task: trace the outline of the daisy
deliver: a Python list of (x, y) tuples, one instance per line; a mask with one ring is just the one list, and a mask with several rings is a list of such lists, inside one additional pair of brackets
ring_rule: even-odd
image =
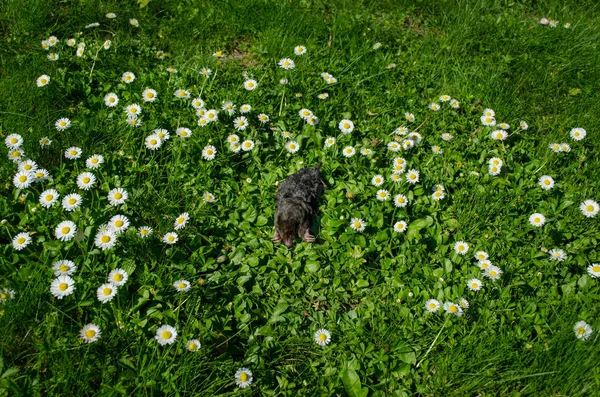
[(66, 130), (66, 129), (70, 127), (71, 123), (69, 119), (67, 118), (60, 118), (62, 119), (57, 120), (55, 124), (56, 129), (60, 131)]
[(380, 42), (376, 42), (372, 47), (373, 50), (377, 50), (382, 47), (382, 44)]
[(90, 190), (90, 189), (96, 182), (96, 177), (90, 172), (83, 172), (77, 176), (77, 187), (83, 190)]
[(462, 241), (457, 241), (454, 245), (454, 249), (457, 254), (463, 255), (467, 253), (469, 249), (469, 245), (466, 243)]
[(325, 141), (325, 148), (328, 148), (334, 145), (336, 141), (337, 140), (333, 137), (327, 137)]
[(170, 67), (167, 67), (166, 70), (167, 72), (172, 73), (178, 73), (178, 70), (174, 68)]
[(125, 270), (118, 268), (111, 271), (108, 276), (108, 283), (110, 283), (117, 287), (119, 287), (124, 286), (128, 279), (128, 274)]
[(544, 190), (551, 190), (555, 183), (552, 177), (551, 176), (543, 175), (545, 176), (540, 177), (538, 183)]
[(62, 241), (70, 241), (74, 236), (77, 228), (74, 222), (70, 221), (63, 221), (56, 226), (55, 230), (55, 234), (56, 238)]
[(574, 329), (575, 334), (577, 338), (582, 340), (586, 340), (591, 336), (592, 332), (592, 330), (591, 326), (584, 321), (580, 321), (575, 324)]
[(568, 29), (572, 26), (571, 25), (570, 23), (566, 23), (562, 26), (566, 29)]
[(407, 164), (407, 162), (405, 158), (399, 157), (395, 157), (393, 161), (393, 164), (396, 165), (402, 165), (406, 166)]
[(200, 341), (196, 339), (193, 339), (186, 342), (186, 349), (191, 352), (195, 352), (199, 350), (201, 346), (201, 345)]
[(492, 116), (489, 115), (485, 115), (480, 118), (482, 124), (486, 126), (494, 126), (496, 123), (495, 118)]
[(328, 98), (329, 96), (329, 94), (327, 93), (321, 93), (318, 95), (318, 99), (324, 100)]
[(125, 202), (128, 198), (128, 192), (122, 188), (114, 188), (108, 192), (108, 200), (111, 205), (114, 206), (121, 204), (124, 204)]
[(240, 388), (245, 388), (249, 386), (252, 382), (253, 380), (252, 373), (249, 369), (245, 368), (241, 368), (236, 371), (235, 375), (235, 379), (236, 385)]
[(501, 167), (494, 165), (489, 165), (488, 171), (491, 176), (496, 176), (500, 174), (501, 172)]
[(56, 53), (49, 53), (47, 57), (49, 59), (47, 60), (53, 61), (57, 61), (59, 59), (59, 55)]
[(477, 265), (481, 270), (486, 271), (492, 266), (492, 262), (487, 259), (483, 259), (485, 260), (479, 260)]
[(178, 98), (187, 99), (190, 97), (190, 92), (186, 90), (179, 89), (174, 92), (174, 96)]
[(109, 50), (111, 46), (111, 40), (107, 40), (103, 43), (103, 47), (105, 50)]
[(142, 226), (138, 228), (138, 235), (143, 238), (147, 238), (148, 237), (153, 233), (153, 229), (151, 227), (147, 226)]
[(169, 345), (174, 343), (177, 336), (177, 332), (175, 328), (171, 326), (167, 325), (163, 325), (157, 329), (155, 338), (159, 344), (163, 346), (169, 344)]
[(64, 275), (69, 276), (73, 274), (77, 269), (77, 268), (74, 262), (69, 260), (59, 260), (55, 262), (54, 262), (52, 266), (52, 270), (54, 271), (54, 275), (58, 277), (59, 276)]
[(73, 211), (81, 206), (82, 201), (82, 197), (78, 194), (77, 193), (73, 193), (64, 197), (62, 201), (62, 206), (65, 210), (70, 212)]
[(395, 223), (393, 228), (395, 232), (402, 232), (406, 231), (407, 227), (407, 223), (404, 221), (399, 221)]
[(209, 122), (213, 122), (218, 120), (218, 111), (214, 109), (211, 109), (206, 112), (206, 118)]
[(408, 200), (406, 196), (402, 194), (397, 194), (394, 198), (394, 203), (396, 207), (406, 207), (407, 203), (408, 205)]
[(425, 306), (426, 310), (430, 312), (435, 312), (439, 310), (441, 305), (439, 301), (435, 299), (430, 299), (426, 301)]
[(412, 169), (407, 172), (406, 177), (407, 182), (413, 184), (419, 182), (419, 172), (413, 169)]
[(318, 124), (319, 122), (319, 118), (313, 115), (304, 120), (310, 125), (314, 125), (313, 126)]
[(354, 125), (352, 121), (344, 119), (340, 121), (338, 127), (342, 133), (347, 134), (351, 134), (354, 129)]
[(105, 14), (105, 17), (109, 19), (113, 19), (117, 17), (118, 16), (114, 13), (110, 12), (110, 13)]
[(235, 134), (232, 134), (227, 137), (227, 142), (230, 144), (238, 143), (240, 139), (239, 140), (239, 136)]
[(294, 54), (300, 56), (300, 55), (304, 55), (307, 51), (306, 47), (302, 45), (299, 45), (294, 48)]
[(18, 251), (22, 250), (24, 248), (31, 242), (31, 238), (27, 232), (22, 232), (16, 235), (15, 235), (12, 241), (13, 248)]
[(96, 292), (97, 296), (97, 299), (103, 304), (111, 301), (117, 293), (118, 287), (111, 283), (107, 283), (103, 284), (99, 287), (98, 288)]
[(373, 151), (371, 149), (367, 148), (363, 148), (362, 150), (361, 148), (361, 152), (360, 150), (361, 155), (366, 156), (373, 154)]
[(165, 129), (159, 129), (161, 128), (153, 130), (153, 131), (158, 137), (161, 141), (162, 142), (166, 141), (166, 140), (170, 139), (170, 133)]
[(8, 154), (9, 159), (10, 159), (14, 162), (19, 162), (24, 155), (24, 153), (22, 150), (18, 149), (12, 149)]
[(185, 212), (185, 213), (180, 214), (175, 221), (174, 226), (175, 230), (183, 229), (186, 226), (189, 219), (189, 213)]
[(206, 192), (203, 195), (203, 201), (207, 203), (211, 203), (215, 201), (215, 197), (212, 193)]
[(442, 189), (442, 191), (436, 191), (432, 193), (432, 199), (435, 201), (439, 201), (445, 198), (445, 193)]
[(59, 41), (56, 36), (50, 36), (47, 40), (49, 46), (55, 46), (58, 42)]
[(9, 299), (14, 299), (15, 291), (11, 289), (5, 288), (1, 289), (0, 290), (0, 303), (4, 303)]
[(489, 160), (489, 165), (494, 165), (500, 167), (504, 166), (503, 165), (503, 161), (499, 158), (494, 157)]
[(329, 344), (331, 340), (331, 336), (329, 332), (325, 329), (319, 329), (319, 330), (315, 332), (314, 337), (315, 342), (319, 345), (321, 346), (325, 346)]
[(561, 151), (567, 153), (571, 151), (570, 145), (566, 144), (567, 143), (563, 143), (559, 146), (561, 147)]
[(440, 110), (440, 105), (436, 103), (432, 103), (427, 106), (433, 111), (437, 111)]
[(296, 66), (295, 65), (294, 61), (288, 58), (284, 58), (280, 60), (278, 64), (281, 68), (288, 70), (292, 69)]
[(27, 171), (19, 171), (21, 172), (16, 173), (13, 178), (13, 183), (16, 188), (21, 189), (26, 189), (26, 188), (30, 187), (34, 180), (33, 175), (31, 172)]
[(183, 127), (180, 127), (175, 130), (176, 135), (177, 135), (182, 138), (188, 138), (192, 136), (192, 132), (189, 128)]
[(135, 80), (136, 76), (131, 72), (124, 72), (122, 76), (122, 81), (128, 84), (133, 82)]
[(485, 260), (489, 258), (489, 255), (484, 251), (477, 251), (474, 256), (476, 260)]
[(39, 143), (42, 148), (49, 146), (53, 142), (48, 137), (44, 137), (40, 139)]
[(173, 245), (174, 244), (178, 241), (178, 237), (177, 233), (173, 232), (169, 232), (164, 235), (162, 241), (167, 244), (169, 245)]
[(389, 178), (393, 181), (393, 182), (398, 183), (402, 181), (402, 177), (401, 174), (396, 173), (392, 173)]
[(217, 58), (221, 58), (225, 57), (225, 52), (221, 50), (220, 50), (213, 53), (213, 57)]
[(539, 23), (543, 25), (547, 25), (549, 24), (549, 20), (546, 18), (541, 18), (539, 22)]
[(372, 178), (371, 182), (374, 186), (378, 187), (382, 185), (384, 182), (384, 177), (381, 175), (376, 175)]
[(539, 227), (543, 226), (545, 224), (546, 220), (545, 216), (539, 213), (534, 213), (529, 217), (529, 221), (532, 226)]
[(263, 113), (262, 113), (258, 115), (258, 120), (263, 124), (268, 122), (269, 120), (269, 116)]
[(595, 217), (598, 213), (600, 211), (600, 207), (598, 203), (596, 201), (592, 200), (586, 200), (580, 204), (580, 209), (584, 216), (589, 217)]
[(76, 42), (77, 41), (73, 38), (71, 38), (67, 40), (67, 44), (70, 48), (71, 47), (75, 46)]
[(235, 118), (233, 122), (234, 124), (234, 128), (237, 130), (244, 131), (247, 127), (249, 124), (247, 118), (243, 116), (242, 116)]
[(142, 99), (146, 102), (153, 102), (155, 101), (157, 96), (157, 92), (154, 89), (148, 88), (142, 92)]
[(114, 108), (119, 102), (119, 97), (113, 92), (111, 92), (104, 97), (104, 104), (110, 108)]
[(351, 220), (350, 227), (354, 230), (359, 232), (363, 232), (365, 229), (367, 224), (362, 219), (358, 218), (352, 218)]
[(217, 152), (215, 147), (211, 145), (206, 145), (202, 151), (202, 157), (206, 160), (213, 160), (215, 157)]
[(552, 28), (556, 28), (558, 25), (559, 21), (557, 20), (550, 20), (549, 26)]
[(484, 109), (483, 114), (485, 116), (489, 116), (494, 117), (495, 115), (495, 111), (489, 108), (485, 108), (487, 109)]
[(43, 87), (47, 85), (50, 81), (50, 77), (44, 74), (37, 78), (36, 83), (38, 87)]
[(235, 110), (236, 106), (230, 101), (224, 101), (222, 105), (222, 110), (225, 111), (231, 116), (235, 114)]
[(21, 135), (17, 134), (9, 134), (5, 139), (5, 145), (10, 149), (18, 149), (23, 143), (23, 139)]
[(483, 275), (493, 280), (495, 280), (499, 279), (502, 273), (502, 270), (496, 266), (492, 265), (487, 268), (485, 273)]
[(444, 305), (444, 310), (449, 314), (453, 314), (459, 317), (463, 315), (463, 311), (461, 307), (455, 303), (451, 302), (445, 302)]
[(282, 131), (281, 134), (283, 138), (288, 139), (292, 138), (292, 133), (288, 131)]
[(191, 104), (194, 109), (200, 109), (204, 108), (205, 104), (204, 100), (198, 97), (193, 99)]
[(130, 224), (130, 223), (127, 217), (123, 215), (114, 215), (109, 221), (109, 226), (117, 235), (125, 231), (126, 231)]
[(256, 89), (258, 85), (256, 81), (257, 80), (249, 79), (244, 82), (244, 88), (249, 91), (252, 91)]
[(108, 230), (102, 230), (97, 233), (94, 240), (95, 246), (103, 250), (112, 249), (115, 245), (117, 240), (117, 236), (113, 230), (109, 228)]
[(408, 134), (408, 139), (414, 142), (415, 145), (419, 144), (422, 140), (422, 135), (417, 132), (410, 132), (412, 133)]
[(528, 126), (527, 122), (526, 122), (523, 120), (522, 119), (519, 123), (520, 128), (523, 130), (527, 130), (529, 126)]
[(381, 189), (377, 191), (376, 196), (377, 200), (381, 201), (385, 201), (388, 200), (390, 195), (388, 190), (383, 189)]
[(162, 144), (162, 140), (155, 134), (151, 134), (145, 138), (145, 147), (151, 150), (156, 150), (160, 148)]
[(209, 78), (212, 74), (212, 70), (209, 68), (203, 68), (200, 70), (200, 74), (202, 74), (205, 78)]
[(459, 304), (461, 308), (466, 309), (468, 309), (470, 306), (469, 302), (465, 299), (464, 298), (460, 298), (459, 300)]
[(139, 27), (139, 23), (137, 19), (133, 18), (129, 20), (129, 22), (132, 26), (137, 27)]
[(100, 327), (92, 323), (89, 324), (85, 325), (79, 332), (80, 337), (84, 342), (88, 343), (92, 343), (97, 341), (101, 336), (101, 332)]
[(471, 279), (467, 282), (467, 284), (468, 288), (473, 291), (477, 291), (481, 290), (482, 286), (482, 282), (478, 279), (475, 278)]
[(350, 157), (354, 156), (356, 152), (355, 148), (351, 146), (348, 146), (343, 149), (343, 153), (344, 157), (350, 158)]
[(408, 128), (403, 126), (400, 127), (398, 127), (395, 131), (394, 129), (394, 134), (397, 135), (406, 135), (408, 132)]
[[(415, 146), (415, 142), (414, 141), (410, 139), (405, 139), (407, 140), (402, 141), (402, 146), (404, 150), (408, 150), (414, 147)], [(388, 149), (394, 151), (396, 150), (394, 150), (397, 145), (397, 143), (395, 142), (390, 142), (390, 144), (388, 144)]]
[(298, 143), (294, 141), (288, 141), (285, 146), (288, 152), (294, 154), (292, 153), (296, 153), (298, 151), (300, 147)]
[(557, 153), (562, 151), (561, 148), (560, 144), (556, 143), (553, 143), (549, 145), (549, 147), (553, 152)]
[(498, 126), (500, 129), (505, 130), (506, 130), (510, 129), (510, 125), (506, 123), (499, 123)]
[(65, 150), (64, 154), (65, 158), (72, 160), (78, 159), (80, 158), (82, 153), (82, 149), (78, 147), (71, 147), (66, 150)]
[(51, 293), (58, 299), (62, 299), (63, 297), (71, 295), (75, 289), (75, 285), (74, 287), (75, 281), (69, 276), (65, 275), (61, 275), (52, 281), (50, 288)]
[(448, 95), (443, 95), (439, 97), (439, 100), (443, 102), (446, 102), (451, 100), (452, 98)]
[(450, 106), (455, 109), (461, 108), (460, 107), (460, 102), (458, 100), (454, 99), (453, 98), (450, 102)]
[(243, 142), (242, 142), (241, 146), (242, 150), (247, 151), (251, 151), (254, 147), (255, 145), (253, 141), (251, 140), (247, 140)]
[(251, 112), (252, 108), (251, 105), (247, 104), (244, 104), (240, 106), (240, 113), (244, 114), (247, 113)]
[(414, 114), (406, 112), (405, 114), (405, 118), (410, 122), (414, 122), (416, 120)]
[(189, 281), (185, 280), (178, 280), (173, 283), (173, 287), (179, 292), (184, 292), (188, 291), (191, 287), (191, 285)]
[(39, 200), (40, 204), (41, 205), (46, 208), (50, 208), (58, 199), (60, 197), (58, 192), (52, 188), (41, 193)]
[(49, 178), (49, 172), (45, 169), (38, 169), (33, 172), (34, 181), (38, 183), (44, 181)]
[(594, 278), (600, 278), (600, 264), (594, 263), (592, 263), (588, 268), (587, 270), (589, 275)]
[(491, 138), (494, 140), (504, 140), (508, 137), (508, 133), (505, 130), (499, 129), (500, 130), (496, 130), (491, 133)]

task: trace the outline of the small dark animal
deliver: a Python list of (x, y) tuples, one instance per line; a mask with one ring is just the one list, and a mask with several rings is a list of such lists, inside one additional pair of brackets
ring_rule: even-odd
[(272, 241), (277, 242), (282, 241), (287, 247), (291, 247), (296, 235), (307, 242), (315, 242), (315, 237), (310, 234), (310, 229), (314, 220), (318, 207), (318, 203), (323, 190), (327, 187), (321, 177), (320, 168), (323, 163), (319, 163), (315, 167), (303, 169), (285, 179), (279, 186), (276, 198), (276, 211), (274, 220), (275, 228), (275, 232)]

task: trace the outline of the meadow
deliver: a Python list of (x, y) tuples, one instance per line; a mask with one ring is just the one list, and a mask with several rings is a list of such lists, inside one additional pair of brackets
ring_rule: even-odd
[[(600, 283), (599, 71), (600, 11), (596, 1), (271, 1), (198, 1), (76, 2), (7, 0), (0, 4), (0, 369), (0, 396), (58, 395), (157, 396), (215, 395), (354, 396), (593, 396), (600, 386)], [(290, 174), (320, 162), (327, 188), (322, 196), (312, 244), (298, 240), (291, 248), (272, 242), (276, 187)]]

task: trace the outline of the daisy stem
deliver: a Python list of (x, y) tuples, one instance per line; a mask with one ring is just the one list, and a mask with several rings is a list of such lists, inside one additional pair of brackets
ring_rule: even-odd
[(103, 47), (101, 46), (100, 46), (97, 51), (94, 57), (94, 60), (90, 71), (89, 80), (90, 85), (92, 81), (92, 76), (95, 66), (96, 61), (101, 48)]
[(442, 326), (431, 345), (423, 357), (420, 361), (416, 366), (415, 368), (419, 368), (420, 365), (430, 352), (437, 341), (439, 337), (447, 322), (448, 321), (445, 321)]

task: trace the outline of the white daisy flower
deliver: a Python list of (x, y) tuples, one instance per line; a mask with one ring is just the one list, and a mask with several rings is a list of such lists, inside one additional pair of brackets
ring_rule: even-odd
[(179, 292), (184, 292), (188, 291), (191, 287), (191, 285), (189, 281), (185, 280), (178, 280), (173, 283), (173, 287)]
[(133, 18), (129, 20), (130, 25), (131, 25), (135, 27), (139, 27), (139, 23), (137, 19)]
[(477, 264), (479, 268), (483, 271), (487, 271), (492, 265), (491, 261), (488, 259), (482, 259), (484, 260), (479, 260)]
[(215, 197), (212, 193), (206, 192), (203, 195), (203, 201), (207, 203), (211, 203), (215, 201)]
[(359, 232), (363, 232), (365, 229), (367, 225), (362, 219), (358, 218), (352, 218), (350, 223), (350, 227), (354, 230)]
[(60, 223), (56, 226), (55, 230), (55, 234), (56, 238), (62, 241), (70, 241), (75, 235), (77, 228), (74, 222), (66, 220)]
[(186, 90), (180, 89), (179, 89), (174, 92), (174, 96), (178, 98), (184, 99), (188, 99), (190, 96), (190, 92)]
[(402, 194), (397, 194), (394, 198), (394, 205), (397, 207), (406, 207), (407, 203), (408, 205), (408, 200), (406, 196)]
[(256, 80), (251, 79), (247, 79), (244, 83), (244, 88), (249, 91), (252, 91), (256, 89), (258, 85), (256, 81)]
[(297, 45), (299, 46), (294, 47), (294, 54), (300, 56), (300, 55), (304, 55), (307, 51), (306, 47), (302, 45)]
[(263, 113), (262, 113), (258, 115), (258, 120), (263, 124), (268, 122), (269, 120), (269, 116)]
[(313, 114), (311, 110), (304, 108), (299, 111), (299, 116), (303, 119), (305, 120), (313, 116)]
[(508, 138), (508, 134), (505, 130), (501, 129), (500, 129), (492, 132), (491, 135), (490, 135), (493, 140), (500, 140), (502, 141)]
[(455, 109), (461, 108), (460, 107), (460, 102), (458, 100), (454, 99), (453, 98), (450, 102), (450, 106)]
[(406, 230), (408, 226), (406, 222), (404, 221), (399, 221), (395, 223), (393, 228), (395, 232), (399, 232), (400, 233), (406, 231)]
[(72, 160), (78, 159), (81, 157), (82, 153), (82, 149), (78, 147), (71, 147), (66, 150), (65, 150), (64, 154), (65, 158)]
[(110, 228), (107, 230), (100, 230), (95, 236), (94, 242), (95, 246), (103, 250), (103, 251), (114, 247), (117, 241), (117, 237), (115, 232)]
[(237, 130), (243, 131), (246, 130), (246, 129), (249, 124), (249, 123), (246, 117), (242, 116), (240, 116), (233, 120), (234, 128)]
[(485, 115), (480, 118), (482, 124), (486, 126), (494, 126), (496, 123), (496, 121), (494, 117), (492, 116), (487, 116)]
[(346, 146), (343, 150), (343, 156), (349, 158), (355, 155), (356, 151), (354, 147), (350, 146)]
[(142, 98), (144, 101), (145, 102), (154, 102), (157, 98), (157, 93), (154, 89), (148, 88), (142, 92)]
[(127, 217), (123, 215), (114, 215), (116, 216), (111, 217), (109, 221), (109, 226), (114, 232), (117, 235), (127, 230), (130, 224), (130, 223)]
[(413, 169), (410, 169), (406, 174), (406, 179), (408, 183), (414, 184), (418, 182), (419, 182), (419, 172)]
[(540, 227), (544, 225), (546, 221), (546, 219), (544, 215), (540, 213), (533, 213), (529, 218), (529, 222), (532, 226), (536, 227)]
[(338, 127), (342, 133), (347, 134), (351, 134), (354, 129), (354, 125), (352, 121), (350, 120), (344, 119), (339, 122)]
[(444, 309), (446, 313), (455, 315), (459, 317), (463, 315), (463, 311), (461, 307), (455, 303), (451, 302), (445, 302), (444, 305)]
[(244, 140), (246, 141), (242, 142), (241, 147), (243, 151), (251, 151), (254, 147), (255, 145), (253, 141), (251, 140)]
[(189, 213), (185, 212), (178, 216), (174, 223), (174, 226), (175, 230), (179, 230), (184, 228), (186, 226), (189, 219)]
[(36, 170), (32, 173), (34, 178), (34, 181), (38, 183), (44, 181), (49, 178), (49, 172), (45, 169), (41, 169), (41, 168)]
[(451, 100), (452, 99), (450, 95), (441, 95), (439, 98), (439, 100), (443, 102), (447, 102)]
[(479, 279), (473, 278), (474, 279), (470, 279), (467, 283), (468, 288), (473, 291), (479, 291), (482, 287), (482, 283)]
[(43, 87), (47, 85), (50, 81), (50, 77), (44, 74), (37, 78), (36, 83), (38, 87)]
[(444, 199), (445, 197), (445, 192), (442, 190), (437, 190), (433, 192), (431, 198), (435, 201), (440, 201)]
[(439, 301), (435, 299), (430, 299), (426, 301), (425, 306), (426, 310), (430, 312), (435, 312), (439, 310), (441, 306)]
[(63, 297), (71, 295), (75, 289), (75, 281), (69, 276), (65, 275), (61, 275), (52, 281), (50, 288), (51, 293), (58, 299), (62, 299)]
[(292, 154), (298, 152), (299, 148), (300, 148), (299, 144), (295, 141), (288, 141), (285, 146), (287, 151)]
[(170, 245), (171, 245), (175, 244), (178, 240), (179, 239), (177, 233), (173, 232), (169, 232), (164, 235), (162, 241), (167, 244)]
[(529, 126), (528, 125), (526, 121), (521, 120), (519, 123), (520, 128), (523, 130), (527, 130)]
[(319, 118), (313, 115), (312, 115), (305, 120), (307, 124), (312, 125), (317, 125), (319, 122)]
[(474, 256), (476, 260), (485, 260), (489, 258), (489, 256), (487, 252), (483, 251), (477, 251)]
[(109, 50), (111, 46), (111, 40), (107, 40), (103, 43), (103, 47), (105, 50)]
[(76, 182), (78, 187), (83, 190), (88, 190), (95, 184), (96, 180), (96, 178), (94, 174), (90, 172), (84, 172), (79, 175), (78, 176)]
[(500, 174), (501, 172), (501, 167), (499, 166), (493, 165), (489, 165), (488, 170), (489, 174), (492, 176), (496, 176)]
[(105, 105), (108, 107), (116, 107), (119, 101), (119, 100), (118, 96), (114, 93), (108, 93), (104, 98)]
[(133, 82), (135, 80), (136, 76), (131, 72), (124, 72), (122, 76), (122, 81), (128, 84)]
[(207, 111), (205, 116), (208, 121), (210, 122), (214, 122), (218, 120), (218, 111), (214, 109), (211, 109)]
[(376, 196), (377, 200), (381, 201), (385, 201), (389, 199), (390, 196), (389, 191), (388, 191), (384, 189), (381, 189), (377, 191)]
[(40, 204), (45, 208), (49, 208), (58, 200), (60, 196), (58, 192), (52, 188), (41, 193), (39, 200)]
[(199, 118), (198, 123), (197, 121), (198, 126), (203, 127), (207, 126), (210, 122), (206, 117), (207, 116), (202, 116), (204, 117)]
[(153, 233), (153, 229), (151, 227), (147, 226), (142, 226), (138, 228), (138, 235), (143, 238), (147, 238), (148, 237)]
[(247, 104), (244, 104), (240, 106), (240, 113), (245, 114), (251, 112), (252, 108), (251, 105)]
[(489, 165), (494, 165), (500, 167), (504, 166), (503, 165), (503, 161), (500, 158), (494, 157), (489, 160)]
[(405, 116), (406, 120), (410, 122), (414, 122), (416, 120), (414, 114), (407, 112), (406, 111)]
[(360, 151), (361, 155), (366, 156), (372, 155), (373, 153), (373, 151), (371, 149), (367, 148), (362, 148)]
[(279, 61), (278, 65), (282, 68), (288, 70), (292, 69), (296, 66), (295, 65), (294, 61), (288, 58), (283, 58)]
[(315, 332), (314, 337), (315, 342), (319, 345), (321, 346), (325, 346), (329, 344), (331, 340), (331, 335), (329, 331), (325, 329), (319, 329), (319, 330)]
[(209, 68), (203, 68), (200, 70), (200, 74), (204, 76), (204, 77), (208, 79), (212, 74), (212, 70)]
[(461, 241), (457, 241), (454, 245), (454, 249), (457, 254), (463, 255), (467, 253), (469, 249), (469, 245), (465, 242)]
[(65, 275), (69, 276), (76, 272), (77, 268), (77, 267), (73, 261), (67, 260), (59, 260), (55, 262), (54, 262), (52, 266), (52, 270), (54, 271), (54, 275), (58, 277), (58, 276)]
[(491, 265), (486, 270), (484, 274), (484, 276), (493, 280), (495, 280), (499, 279), (502, 273), (503, 273), (501, 269), (497, 266)]
[(470, 307), (470, 306), (469, 302), (465, 299), (464, 298), (460, 298), (459, 300), (459, 304), (461, 308), (466, 309)]
[(97, 288), (97, 299), (103, 304), (111, 301), (117, 293), (118, 287), (111, 283), (106, 283)]
[(439, 111), (440, 109), (440, 105), (436, 103), (431, 103), (427, 106), (431, 109), (429, 110), (435, 111)]
[(586, 340), (591, 336), (592, 332), (592, 330), (591, 326), (584, 321), (580, 321), (575, 324), (574, 329), (575, 334), (577, 338), (582, 340)]
[(155, 150), (159, 149), (162, 145), (162, 141), (158, 136), (157, 134), (151, 134), (145, 138), (145, 146), (150, 150)]
[(170, 133), (165, 129), (158, 128), (158, 129), (153, 130), (153, 133), (163, 142), (169, 139), (170, 139)]
[(101, 332), (100, 327), (92, 323), (89, 324), (85, 325), (79, 332), (80, 337), (84, 342), (88, 343), (92, 343), (97, 341), (101, 336)]
[(192, 136), (192, 132), (191, 129), (184, 127), (180, 127), (175, 130), (176, 135), (177, 135), (182, 138), (188, 138)]
[(584, 216), (589, 217), (595, 217), (598, 213), (600, 211), (600, 207), (598, 203), (596, 201), (592, 200), (585, 200), (585, 201), (581, 203), (580, 208), (581, 211)]
[(21, 232), (13, 237), (12, 244), (14, 249), (18, 251), (19, 251), (26, 247), (31, 242), (31, 238), (27, 232)]
[(73, 211), (81, 206), (82, 201), (82, 197), (78, 194), (77, 193), (73, 193), (64, 197), (62, 201), (62, 206), (65, 210), (70, 212)]
[(119, 287), (124, 286), (128, 279), (128, 273), (124, 270), (120, 268), (118, 268), (113, 270), (109, 273), (107, 282)]
[(249, 369), (245, 368), (241, 368), (236, 371), (235, 375), (235, 379), (236, 385), (240, 388), (245, 388), (249, 386), (252, 382), (253, 380), (252, 373)]
[(214, 159), (216, 156), (217, 151), (215, 147), (211, 145), (206, 145), (202, 151), (202, 156), (204, 159), (209, 161)]
[(110, 13), (105, 14), (105, 17), (109, 19), (113, 19), (117, 17), (118, 16), (114, 13), (110, 12)]
[(555, 182), (551, 176), (543, 175), (545, 176), (540, 177), (538, 183), (544, 190), (549, 190), (553, 188), (555, 183)]
[(334, 145), (336, 141), (337, 140), (333, 137), (327, 137), (325, 141), (325, 148), (328, 148)]
[(58, 120), (57, 120), (55, 124), (56, 129), (60, 131), (66, 130), (66, 129), (70, 127), (71, 123), (71, 121), (67, 118), (62, 118)]
[(378, 187), (382, 185), (384, 182), (384, 177), (381, 175), (376, 175), (372, 178), (371, 182), (374, 186)]
[(5, 139), (5, 145), (10, 149), (18, 149), (23, 143), (23, 139), (21, 135), (17, 134), (9, 134)]
[(396, 183), (400, 183), (402, 181), (402, 177), (401, 174), (397, 173), (392, 173), (389, 178), (394, 182)]
[(240, 139), (238, 135), (234, 134), (232, 134), (227, 137), (227, 142), (230, 144), (238, 143)]
[(494, 117), (495, 115), (495, 111), (489, 108), (485, 108), (483, 112), (483, 116), (489, 116)]
[(506, 123), (499, 123), (498, 126), (500, 129), (505, 130), (506, 130), (510, 129), (510, 125)]
[(75, 46), (76, 42), (77, 41), (73, 38), (71, 38), (67, 40), (67, 44), (70, 48), (71, 47)]
[(109, 191), (107, 196), (109, 203), (113, 206), (114, 206), (126, 203), (125, 202), (128, 198), (128, 192), (122, 188), (115, 188)]
[(167, 325), (163, 325), (157, 329), (155, 338), (159, 344), (163, 346), (169, 344), (169, 345), (174, 343), (177, 336), (177, 332), (175, 328), (171, 326)]
[(596, 263), (592, 263), (587, 269), (589, 275), (594, 278), (600, 278), (600, 264)]
[(199, 109), (203, 109), (205, 105), (205, 101), (199, 97), (198, 98), (194, 98), (191, 103), (192, 107), (197, 110)]
[(226, 112), (227, 112), (227, 114), (231, 116), (235, 114), (235, 111), (236, 105), (232, 103), (234, 102), (228, 101), (224, 101), (222, 105), (222, 110)]
[(53, 61), (57, 61), (59, 58), (59, 54), (55, 53), (49, 53), (47, 57), (49, 59), (47, 60)]
[(25, 189), (31, 186), (31, 185), (34, 181), (34, 175), (29, 171), (20, 171), (15, 174), (13, 178), (13, 183), (16, 188), (21, 189)]
[(186, 349), (191, 352), (195, 352), (199, 350), (201, 346), (201, 345), (200, 341), (196, 339), (193, 339), (186, 342)]

